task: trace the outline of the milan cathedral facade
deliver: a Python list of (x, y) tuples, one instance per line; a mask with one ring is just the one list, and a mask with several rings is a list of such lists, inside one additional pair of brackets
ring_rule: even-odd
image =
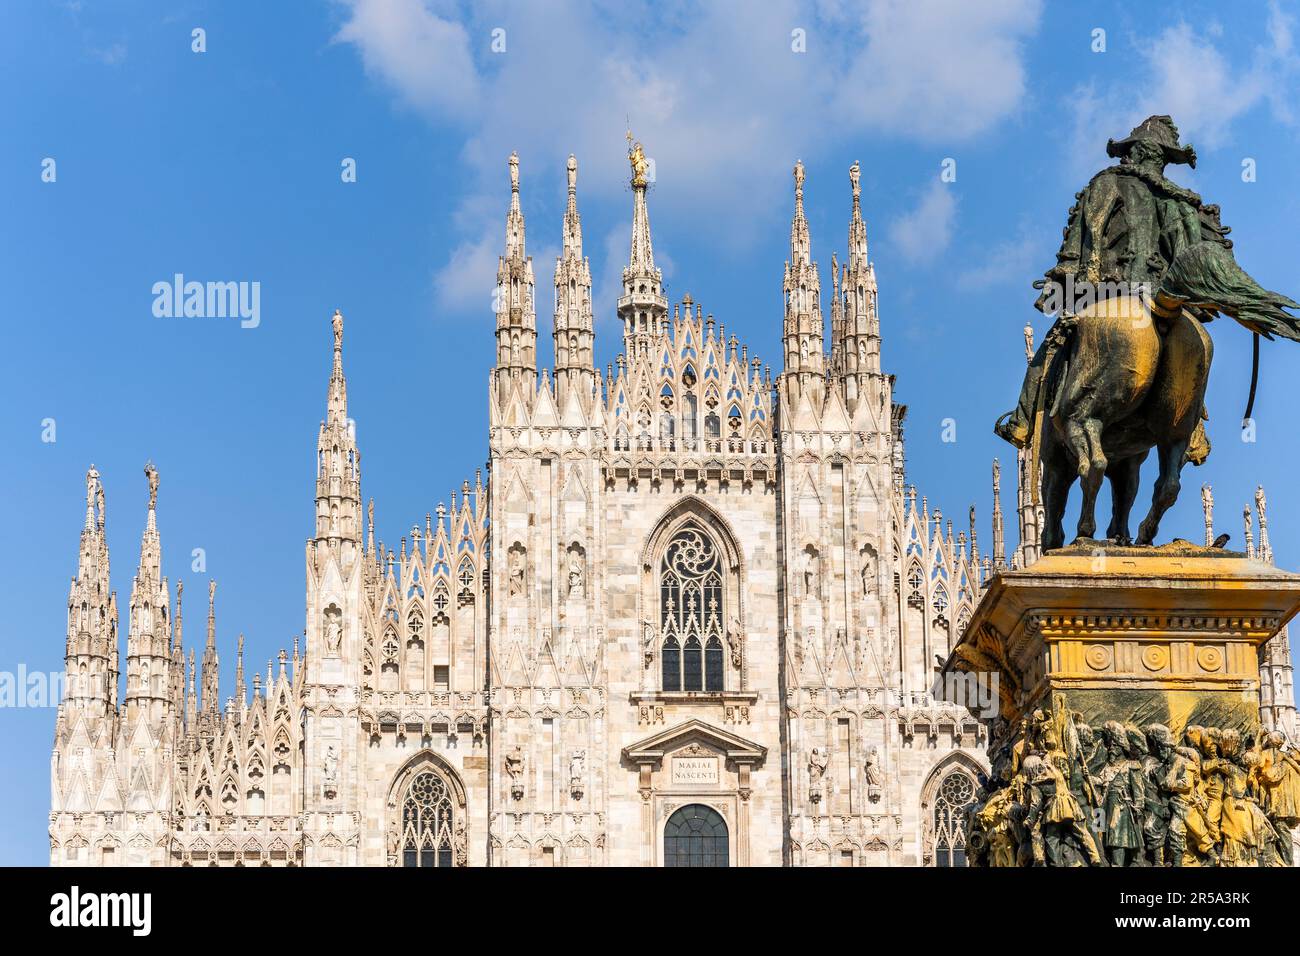
[[(348, 415), (341, 314), (335, 314), (326, 414), (318, 434), (314, 531), (306, 546), (306, 641), (261, 671), (246, 672), (240, 640), (233, 694), (220, 698), (215, 584), (209, 586), (202, 658), (183, 649), (182, 586), (164, 578), (156, 518), (158, 475), (150, 466), (145, 530), (127, 612), (125, 687), (121, 702), (117, 599), (109, 584), (103, 490), (94, 468), (88, 475), (86, 518), (68, 604), (67, 692), (58, 712), (52, 762), (52, 864), (385, 866), (963, 865), (964, 815), (985, 764), (982, 725), (932, 692), (934, 666), (962, 633), (990, 573), (1036, 560), (1039, 515), (1030, 503), (1023, 460), (1014, 474), (1019, 544), (1008, 560), (995, 463), (991, 550), (981, 555), (974, 528), (955, 530), (904, 478), (903, 407), (881, 362), (881, 326), (855, 163), (845, 262), (832, 257), (829, 336), (803, 207), (803, 165), (795, 166), (794, 212), (784, 277), (783, 370), (775, 377), (690, 296), (669, 306), (652, 247), (644, 155), (632, 150), (633, 228), (618, 306), (624, 351), (606, 370), (595, 366), (592, 279), (584, 251), (572, 157), (555, 284), (553, 371), (539, 374), (534, 269), (526, 250), (517, 158), (510, 157), (511, 196), (497, 278), (496, 359), (489, 386), (489, 483), (477, 475), (391, 549), (375, 542), (373, 503), (363, 504), (360, 453)], [(1295, 729), (1290, 656), (1283, 631), (1264, 660), (1264, 722)], [(1258, 556), (1271, 560), (1261, 498)]]

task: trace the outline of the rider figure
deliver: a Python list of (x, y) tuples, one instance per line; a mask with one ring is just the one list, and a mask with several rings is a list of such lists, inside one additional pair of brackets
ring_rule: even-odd
[[(1153, 295), (1175, 255), (1188, 245), (1207, 240), (1232, 248), (1218, 219), (1219, 207), (1204, 204), (1199, 195), (1164, 178), (1164, 167), (1170, 163), (1196, 167), (1195, 149), (1180, 144), (1177, 128), (1169, 116), (1159, 115), (1147, 118), (1123, 140), (1108, 142), (1107, 153), (1121, 161), (1099, 172), (1075, 198), (1055, 265), (1033, 287), (1042, 290), (1034, 306), (1046, 314), (1060, 313), (1027, 368), (1017, 408), (999, 418), (994, 432), (1020, 449), (1029, 445), (1039, 389), (1048, 356), (1067, 339), (1081, 307), (1113, 297), (1143, 293), (1151, 307), (1159, 334), (1164, 335), (1178, 308), (1163, 309)], [(1205, 441), (1203, 427), (1198, 424), (1192, 451)]]

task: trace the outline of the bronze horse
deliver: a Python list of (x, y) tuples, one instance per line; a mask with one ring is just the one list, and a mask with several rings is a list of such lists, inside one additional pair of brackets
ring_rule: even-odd
[[(1096, 534), (1095, 503), (1104, 477), (1111, 482), (1113, 507), (1106, 538), (1116, 544), (1152, 544), (1162, 518), (1179, 496), (1181, 469), (1186, 461), (1202, 464), (1210, 450), (1201, 423), (1214, 343), (1203, 325), (1217, 313), (1228, 314), (1257, 335), (1300, 339), (1294, 318), (1281, 309), (1298, 307), (1290, 298), (1260, 288), (1236, 265), (1226, 247), (1205, 241), (1188, 246), (1175, 259), (1153, 295), (1145, 291), (1098, 301), (1064, 322), (1060, 342), (1047, 362), (1035, 406), (1030, 463), (1036, 478), (1041, 464), (1041, 492), (1045, 515), (1041, 541), (1044, 552), (1064, 545), (1063, 519), (1068, 493), (1075, 480), (1081, 480), (1083, 499), (1076, 535), (1089, 540)], [(1138, 488), (1140, 468), (1154, 446), (1161, 465), (1149, 510), (1133, 539), (1128, 525)]]

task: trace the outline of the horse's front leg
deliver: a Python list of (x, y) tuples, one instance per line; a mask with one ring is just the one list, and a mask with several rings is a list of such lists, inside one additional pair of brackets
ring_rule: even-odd
[(1066, 423), (1066, 443), (1076, 460), (1077, 472), (1081, 481), (1082, 495), (1080, 515), (1076, 535), (1080, 538), (1094, 538), (1096, 530), (1095, 507), (1098, 494), (1107, 469), (1107, 462), (1101, 446), (1101, 424), (1096, 418), (1088, 418), (1082, 421), (1071, 420)]
[[(1045, 439), (1043, 444), (1042, 481), (1041, 487), (1044, 510), (1044, 523), (1040, 539), (1042, 553), (1062, 547), (1064, 543), (1063, 518), (1067, 503), (1069, 490), (1076, 477), (1075, 467), (1060, 445), (1058, 437), (1053, 433), (1050, 442)], [(1044, 430), (1045, 435), (1052, 429), (1049, 424)]]
[(1160, 472), (1153, 491), (1151, 509), (1140, 525), (1136, 544), (1148, 545), (1153, 542), (1163, 515), (1176, 502), (1180, 489), (1180, 474), (1189, 440), (1185, 438), (1171, 444), (1158, 446), (1158, 453)]

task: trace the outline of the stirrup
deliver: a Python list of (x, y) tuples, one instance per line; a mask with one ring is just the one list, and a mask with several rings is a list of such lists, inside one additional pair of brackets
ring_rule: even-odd
[(1017, 410), (1012, 410), (999, 417), (995, 423), (994, 430), (997, 435), (1016, 447), (1023, 449), (1029, 444), (1029, 431), (1028, 426), (1024, 426), (1024, 432), (1023, 436), (1012, 428), (1010, 421), (1015, 415)]

